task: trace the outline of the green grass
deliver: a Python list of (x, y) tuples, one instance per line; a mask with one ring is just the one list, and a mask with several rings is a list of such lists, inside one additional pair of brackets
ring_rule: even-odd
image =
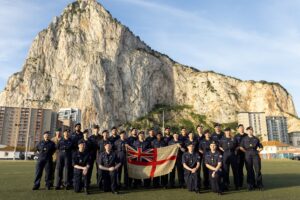
[(288, 200), (299, 199), (300, 195), (300, 161), (263, 161), (263, 179), (265, 187), (265, 191), (261, 192), (259, 191), (249, 192), (244, 189), (240, 191), (231, 191), (220, 197), (210, 192), (206, 192), (198, 195), (188, 192), (187, 190), (179, 189), (166, 190), (162, 189), (150, 189), (146, 190), (142, 189), (123, 192), (119, 195), (113, 195), (109, 193), (98, 192), (94, 187), (91, 195), (87, 196), (83, 194), (76, 194), (72, 191), (46, 191), (44, 188), (44, 182), (42, 182), (41, 189), (38, 191), (32, 191), (34, 168), (34, 161), (0, 161), (0, 199), (6, 200), (15, 199), (35, 200), (36, 199), (61, 199), (65, 200), (72, 199), (107, 199), (111, 200), (118, 199), (139, 200), (137, 199), (148, 200), (176, 200), (193, 199), (197, 198), (202, 200), (206, 199), (243, 200), (264, 200), (268, 199), (277, 200)]

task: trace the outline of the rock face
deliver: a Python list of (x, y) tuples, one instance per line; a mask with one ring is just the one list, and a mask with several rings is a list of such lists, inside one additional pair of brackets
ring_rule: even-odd
[(103, 128), (124, 123), (135, 119), (146, 114), (152, 109), (155, 104), (183, 104), (192, 105), (196, 113), (204, 114), (214, 121), (221, 122), (231, 122), (237, 120), (236, 111), (264, 111), (269, 115), (275, 115), (284, 114), (293, 119), (293, 126), (299, 125), (292, 98), (286, 90), (278, 84), (249, 81), (243, 81), (212, 72), (202, 72), (175, 62), (166, 56), (154, 51), (136, 36), (126, 27), (121, 24), (108, 13), (100, 4), (93, 0), (87, 1), (81, 0), (67, 6), (61, 16), (54, 19), (46, 30), (41, 31), (34, 40), (24, 65), (22, 71), (11, 76), (4, 91), (0, 95), (0, 105), (13, 106), (39, 106), (56, 110), (62, 107), (77, 107), (81, 109), (83, 114), (82, 118), (85, 126), (91, 123), (99, 123)]

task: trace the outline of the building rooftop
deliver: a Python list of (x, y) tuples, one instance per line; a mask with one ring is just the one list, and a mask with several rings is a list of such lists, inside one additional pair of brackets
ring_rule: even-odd
[(278, 141), (263, 141), (262, 144), (264, 146), (269, 146), (284, 147), (288, 147), (289, 145), (282, 143)]

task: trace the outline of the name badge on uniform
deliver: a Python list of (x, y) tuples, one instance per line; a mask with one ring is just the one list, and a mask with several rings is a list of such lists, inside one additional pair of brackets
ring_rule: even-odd
[(250, 148), (251, 147), (254, 145), (250, 144)]
[(48, 149), (46, 148), (42, 149), (45, 151)]

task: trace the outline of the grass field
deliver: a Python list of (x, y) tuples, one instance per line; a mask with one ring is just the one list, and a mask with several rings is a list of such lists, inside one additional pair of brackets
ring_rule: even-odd
[(87, 196), (84, 194), (76, 194), (72, 191), (56, 191), (54, 190), (48, 191), (44, 189), (44, 182), (42, 182), (41, 189), (37, 191), (32, 191), (34, 169), (35, 161), (0, 161), (0, 200), (21, 199), (25, 200), (46, 199), (61, 199), (65, 200), (74, 199), (110, 199), (108, 200), (121, 199), (136, 200), (140, 199), (145, 200), (174, 200), (193, 199), (198, 198), (204, 200), (204, 199), (245, 200), (264, 200), (268, 199), (289, 200), (300, 200), (300, 161), (265, 161), (262, 163), (263, 167), (263, 178), (265, 189), (263, 192), (257, 191), (249, 192), (245, 189), (238, 191), (229, 191), (222, 196), (218, 196), (208, 191), (204, 191), (200, 194), (191, 193), (183, 189), (172, 189), (168, 190), (160, 189), (143, 189), (128, 191), (121, 191), (121, 195), (113, 195), (109, 193), (98, 192), (96, 188), (92, 188), (91, 195)]

